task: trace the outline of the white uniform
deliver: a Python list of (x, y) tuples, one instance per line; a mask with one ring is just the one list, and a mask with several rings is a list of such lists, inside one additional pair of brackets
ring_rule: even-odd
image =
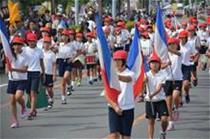
[[(75, 47), (76, 51), (80, 51), (84, 52), (85, 51), (85, 47), (84, 43), (76, 41), (75, 43)], [(81, 54), (75, 58), (73, 62), (77, 61), (78, 59), (84, 66), (85, 62), (85, 59), (84, 54)]]
[(195, 55), (197, 52), (197, 50), (193, 47), (191, 45), (188, 41), (184, 46), (180, 43), (180, 49), (181, 47), (180, 51), (183, 57), (182, 60), (182, 64), (186, 65), (187, 66), (193, 65), (192, 64), (192, 62), (191, 55)]
[(140, 39), (140, 41), (143, 53), (144, 56), (150, 56), (150, 54), (151, 54), (153, 50), (151, 40), (149, 39)]
[(164, 84), (166, 80), (166, 76), (165, 72), (161, 71), (160, 71), (154, 75), (152, 75), (154, 74), (150, 71), (146, 73), (147, 75), (148, 80), (147, 85), (148, 83), (147, 88), (147, 93), (145, 97), (145, 100), (148, 101), (157, 102), (163, 100), (165, 100), (166, 96), (165, 98), (165, 93), (162, 87), (160, 91), (157, 95), (155, 95), (150, 101), (149, 94), (150, 92), (151, 94), (155, 92), (153, 91), (156, 91), (156, 87), (161, 84)]
[(65, 44), (61, 43), (58, 47), (58, 51), (57, 58), (65, 59), (72, 58), (76, 55), (75, 48), (76, 47), (71, 47), (70, 43)]
[(197, 36), (199, 36), (201, 43), (202, 46), (207, 46), (207, 44), (208, 32), (206, 31), (200, 30), (197, 32)]
[(45, 73), (49, 75), (53, 75), (53, 63), (56, 63), (56, 57), (55, 53), (50, 50), (46, 51), (44, 51), (44, 59)]
[(43, 59), (44, 58), (43, 51), (40, 49), (36, 47), (34, 48), (26, 47), (25, 46), (23, 50), (27, 57), (29, 62), (28, 67), (28, 71), (32, 72), (34, 71), (38, 72), (36, 71), (40, 72), (41, 71), (40, 60), (41, 59)]
[(97, 49), (97, 44), (95, 42), (91, 42), (90, 44), (90, 42), (86, 42), (85, 45), (85, 49), (87, 54), (96, 54), (96, 52), (95, 52)]
[(127, 69), (126, 69), (122, 72), (117, 74), (124, 76), (130, 76), (132, 79), (132, 81), (127, 83), (128, 82), (124, 82), (120, 81), (120, 86), (122, 91), (121, 92), (119, 96), (118, 97), (118, 101), (119, 107), (123, 110), (127, 110), (131, 109), (135, 107), (134, 95), (133, 90), (133, 86), (135, 79), (135, 74), (131, 71)]
[(169, 52), (169, 57), (171, 61), (171, 65), (169, 68), (169, 65), (166, 69), (162, 70), (165, 71), (166, 75), (166, 80), (170, 80), (181, 81), (183, 78), (183, 76), (181, 68), (182, 64), (181, 65), (182, 61), (182, 56), (179, 56)]
[[(12, 68), (18, 69), (28, 66), (28, 59), (26, 55), (22, 52), (22, 53), (17, 55), (17, 59), (13, 58), (11, 64)], [(12, 70), (12, 74), (10, 71), (8, 75), (9, 79), (9, 80), (13, 81), (26, 80), (27, 80), (27, 72), (24, 73), (13, 71)]]
[[(41, 49), (43, 49), (44, 38), (43, 40), (43, 38), (37, 41), (37, 47)], [(53, 45), (56, 43), (52, 40), (51, 43)]]

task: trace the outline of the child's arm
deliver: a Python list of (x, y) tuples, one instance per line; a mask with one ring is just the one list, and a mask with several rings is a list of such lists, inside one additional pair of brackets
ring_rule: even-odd
[(56, 66), (56, 62), (54, 62), (53, 65), (53, 81), (56, 81), (56, 71), (57, 67)]
[(12, 68), (12, 71), (23, 73), (27, 72), (28, 66), (23, 66), (23, 67), (18, 69), (14, 68)]
[(132, 77), (128, 76), (126, 76), (118, 75), (120, 81), (125, 82), (131, 82), (132, 81)]
[(151, 99), (160, 92), (162, 88), (162, 84), (158, 84), (155, 91), (154, 92), (150, 94), (150, 99)]
[(117, 103), (113, 102), (108, 96), (105, 91), (105, 97), (107, 101), (115, 111), (117, 114), (122, 115), (122, 111), (120, 107), (119, 107)]

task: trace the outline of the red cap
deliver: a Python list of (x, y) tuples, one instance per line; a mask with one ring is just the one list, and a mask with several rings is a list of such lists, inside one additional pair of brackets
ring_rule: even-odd
[(42, 27), (40, 30), (43, 32), (47, 32), (50, 33), (50, 28), (46, 27)]
[(70, 36), (68, 35), (70, 35), (69, 30), (65, 29), (62, 31), (62, 35)]
[(83, 36), (83, 34), (81, 33), (77, 33), (76, 36), (78, 38), (82, 38)]
[(142, 24), (147, 24), (149, 22), (143, 18), (142, 18), (138, 21)]
[(68, 30), (70, 35), (74, 35), (75, 33), (76, 32), (72, 29), (71, 29), (69, 30)]
[(149, 61), (149, 63), (152, 62), (152, 61), (161, 63), (161, 59), (159, 57), (154, 50), (153, 52), (150, 56)]
[(199, 26), (199, 28), (206, 28), (207, 27), (206, 23), (200, 23)]
[(179, 38), (184, 38), (188, 37), (188, 31), (184, 30), (179, 33)]
[(198, 23), (197, 19), (193, 19), (192, 22), (193, 23), (197, 24)]
[(48, 42), (51, 43), (51, 37), (47, 36), (44, 36), (43, 40), (44, 42)]
[(12, 40), (12, 44), (16, 44), (14, 43), (20, 44), (24, 44), (24, 39), (18, 36), (14, 37)]
[(26, 37), (27, 39), (27, 41), (37, 41), (37, 37), (36, 34), (32, 33), (28, 33)]
[(124, 21), (121, 21), (117, 23), (117, 26), (123, 28), (125, 28), (126, 25)]
[(195, 31), (195, 27), (196, 26), (193, 25), (189, 26), (188, 31)]
[(94, 38), (95, 37), (93, 32), (88, 32), (87, 34), (87, 38), (88, 37)]
[(113, 58), (114, 60), (118, 59), (122, 59), (126, 60), (127, 58), (127, 52), (124, 50), (119, 50), (115, 52), (114, 51)]
[(168, 39), (168, 44), (179, 44), (179, 40), (176, 38), (173, 37)]

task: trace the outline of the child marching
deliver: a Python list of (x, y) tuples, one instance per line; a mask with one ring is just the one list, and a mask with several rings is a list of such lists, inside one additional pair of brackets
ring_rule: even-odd
[(26, 90), (27, 84), (27, 73), (28, 63), (26, 55), (23, 52), (22, 47), (24, 47), (24, 41), (22, 38), (18, 37), (14, 37), (12, 41), (12, 46), (14, 57), (11, 64), (12, 71), (8, 73), (9, 80), (8, 85), (7, 92), (10, 96), (10, 102), (12, 114), (12, 123), (10, 127), (12, 128), (16, 128), (19, 127), (19, 122), (17, 116), (17, 101), (21, 106), (21, 116), (23, 119), (26, 115), (27, 116), (25, 104), (25, 100), (23, 99), (24, 91)]
[(49, 109), (52, 108), (54, 100), (54, 98), (53, 83), (56, 79), (56, 57), (55, 53), (51, 51), (51, 41), (52, 41), (50, 37), (46, 36), (43, 39), (44, 56), (45, 74), (46, 72), (45, 77), (45, 81), (44, 85), (45, 85), (47, 89), (48, 99), (48, 107)]

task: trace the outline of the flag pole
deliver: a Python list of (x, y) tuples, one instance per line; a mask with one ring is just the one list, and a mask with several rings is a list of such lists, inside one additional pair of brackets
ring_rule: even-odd
[[(152, 115), (156, 115), (155, 114), (153, 103), (150, 98), (150, 102), (149, 100), (152, 111)], [(147, 90), (149, 94), (150, 96), (151, 94), (151, 93), (149, 85), (147, 81), (145, 83)], [(141, 41), (140, 43), (140, 38), (139, 36), (139, 41), (138, 45), (140, 46), (140, 54), (142, 54), (142, 50), (141, 43), (140, 45)], [(145, 64), (144, 63), (145, 59), (144, 59), (143, 55), (142, 55), (142, 59), (144, 67), (144, 68), (145, 69)], [(148, 77), (146, 73), (145, 74), (145, 76), (148, 80)], [(144, 72), (146, 71), (144, 70)]]

